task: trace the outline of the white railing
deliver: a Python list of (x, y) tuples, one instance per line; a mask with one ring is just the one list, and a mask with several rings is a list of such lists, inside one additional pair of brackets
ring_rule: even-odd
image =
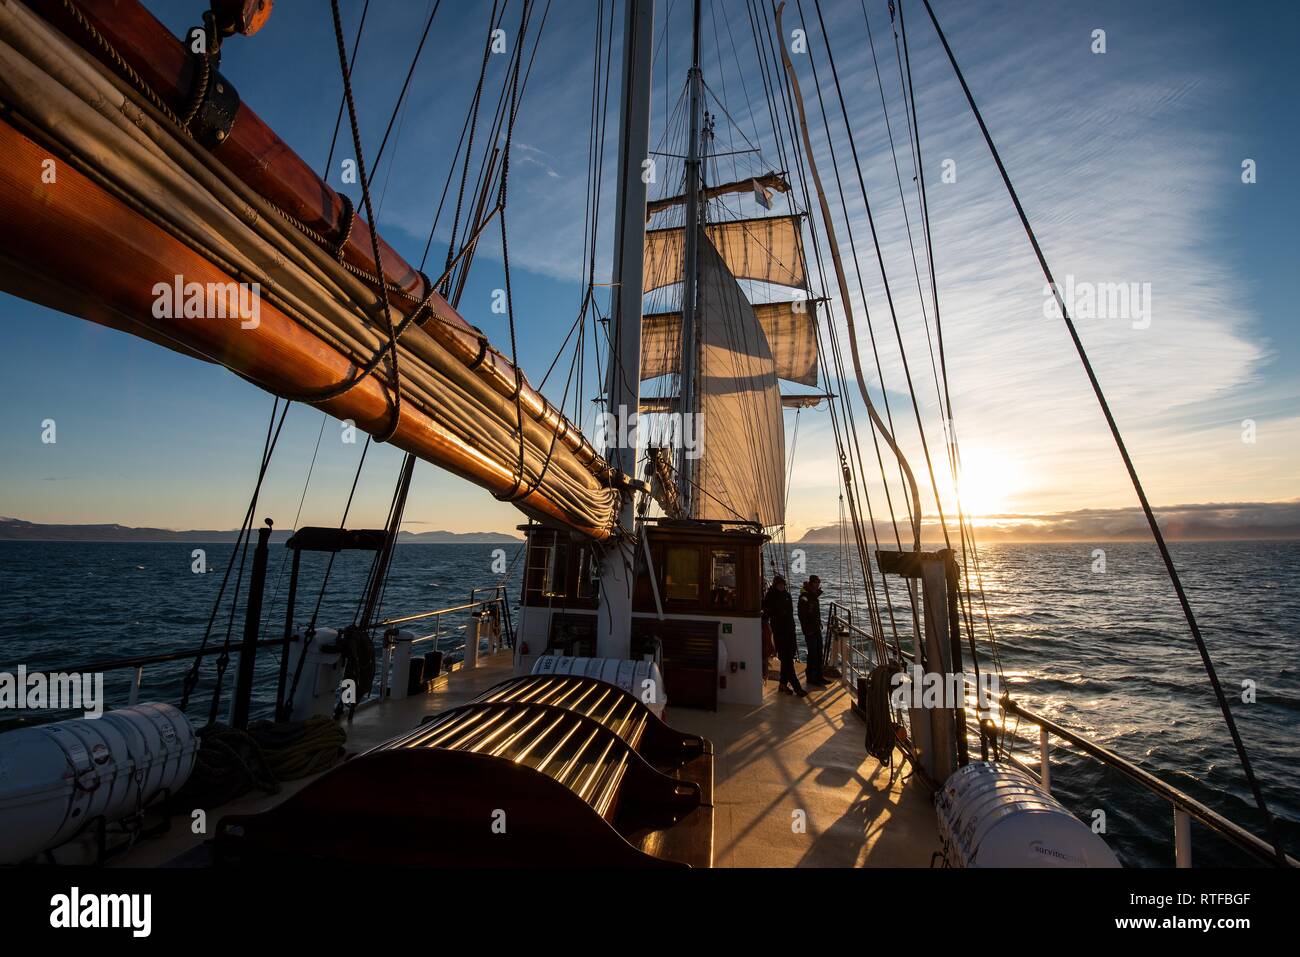
[[(1001, 756), (1036, 777), (1044, 789), (1050, 792), (1052, 787), (1052, 763), (1050, 741), (1052, 735), (1070, 743), (1088, 757), (1118, 771), (1147, 791), (1164, 799), (1170, 804), (1173, 816), (1175, 867), (1186, 868), (1192, 867), (1191, 822), (1196, 820), (1262, 863), (1278, 866), (1299, 867), (1300, 863), (1288, 855), (1281, 854), (1267, 841), (1246, 830), (1192, 797), (1087, 737), (1018, 704), (1006, 694), (999, 702), (1003, 717), (1014, 715), (1037, 726), (1039, 730), (1039, 766), (1036, 772), (1008, 753)], [(832, 602), (829, 607), (826, 633), (840, 661), (841, 677), (855, 694), (859, 677), (864, 677), (877, 665), (887, 663), (878, 660), (877, 648), (885, 648), (889, 654), (887, 645), (853, 623), (851, 610)], [(903, 661), (893, 662), (902, 668), (913, 656), (902, 649)]]

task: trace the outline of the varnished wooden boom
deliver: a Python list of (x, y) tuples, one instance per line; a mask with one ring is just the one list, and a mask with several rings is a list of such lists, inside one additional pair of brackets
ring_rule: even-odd
[[(0, 222), (0, 286), (30, 299), (216, 361), (269, 391), (291, 394), (323, 389), (346, 379), (354, 369), (350, 360), (265, 300), (256, 328), (242, 328), (239, 319), (154, 318), (155, 285), (161, 278), (181, 274), (187, 282), (227, 284), (237, 281), (66, 164), (60, 165), (56, 184), (44, 184), (42, 174), (49, 152), (5, 121), (0, 124)], [(507, 463), (497, 462), (441, 426), (412, 403), (404, 401), (393, 444), (501, 495), (513, 490), (516, 477)], [(391, 406), (382, 381), (371, 375), (340, 396), (318, 403), (330, 415), (355, 421), (364, 431), (381, 432), (389, 421)], [(525, 511), (551, 518), (597, 539), (608, 536), (608, 528), (592, 526), (548, 495), (544, 485), (517, 503)]]

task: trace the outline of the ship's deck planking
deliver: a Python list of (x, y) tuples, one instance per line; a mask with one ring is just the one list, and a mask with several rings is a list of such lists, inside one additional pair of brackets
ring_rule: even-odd
[[(779, 694), (770, 682), (761, 706), (721, 705), (715, 713), (669, 706), (664, 718), (675, 730), (702, 735), (713, 743), (713, 861), (715, 866), (757, 867), (852, 866), (925, 867), (938, 847), (936, 820), (927, 792), (918, 784), (906, 782), (863, 752), (863, 725), (851, 709), (848, 691), (839, 685), (811, 690), (805, 700)], [(349, 730), (348, 752), (361, 753), (417, 726), (423, 718), (468, 702), (511, 675), (511, 654), (507, 652), (481, 660), (478, 669), (455, 671), (444, 677), (430, 693), (360, 709)], [(114, 866), (163, 866), (193, 851), (205, 837), (192, 834), (189, 819), (177, 817), (170, 832), (112, 860)], [(277, 805), (307, 784), (311, 778), (288, 783), (277, 795), (251, 794), (208, 813), (209, 833), (221, 817), (256, 813)]]

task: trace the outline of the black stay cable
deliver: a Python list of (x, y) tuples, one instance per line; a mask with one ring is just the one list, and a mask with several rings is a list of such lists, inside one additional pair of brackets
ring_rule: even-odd
[(1140, 503), (1196, 645), (1231, 737), (1245, 776), (1259, 809), (1266, 819), (1269, 839), (1280, 863), (1287, 860), (1277, 832), (1277, 821), (1269, 811), (1212, 660), (1173, 560), (1118, 426), (1038, 240), (967, 82), (929, 1), (922, 0), (932, 24), (964, 93), (1014, 206), (1044, 275), (1054, 295), (1065, 324), (1122, 459)]
[[(234, 546), (206, 628), (200, 648), (183, 681), (180, 708), (184, 712), (198, 681), (200, 666), (223, 598), (233, 570), (236, 556), (240, 554), (250, 530), (262, 484), (291, 403), (286, 402), (283, 410), (279, 410), (280, 399), (276, 396), (268, 425), (257, 480), (237, 539)], [(280, 412), (278, 425), (276, 421), (276, 411)]]
[[(921, 137), (905, 27), (900, 15), (899, 25), (902, 35), (902, 47), (906, 69), (906, 83), (903, 88), (905, 117), (910, 103), (909, 141), (912, 150), (933, 306), (934, 334), (937, 341), (942, 380), (941, 392), (928, 322), (925, 329), (932, 371), (935, 378), (936, 394), (941, 410), (946, 406), (943, 431), (948, 441), (948, 451), (961, 550), (960, 574), (966, 585), (957, 589), (958, 604), (965, 623), (977, 686), (981, 686), (980, 666), (974, 627), (974, 613), (970, 571), (978, 552), (973, 525), (969, 525), (962, 503), (960, 478), (961, 458), (949, 386), (936, 274), (935, 258), (923, 162), (921, 154)], [(993, 640), (991, 621), (986, 619), (989, 637)], [(922, 315), (925, 319), (924, 299), (922, 295)], [(900, 183), (900, 197), (906, 210)], [(913, 262), (915, 271), (915, 252), (913, 248)], [(983, 599), (982, 580), (980, 595)], [(918, 277), (918, 294), (921, 289)]]
[(419, 43), (413, 57), (400, 92), (387, 125), (374, 161), (370, 176), (372, 181), (379, 169), (386, 146), (408, 91), (432, 25), (441, 4), (441, 0), (436, 0), (428, 17)]
[(468, 176), (469, 165), (474, 149), (474, 142), (488, 62), (491, 55), (494, 29), (491, 25), (497, 21), (498, 0), (494, 0), (493, 7), (489, 20), (489, 29), (485, 41), (479, 76), (471, 103), (469, 118), (469, 136), (462, 169), (447, 256), (447, 266), (449, 269), (456, 246)]
[[(501, 242), (506, 306), (512, 355), (511, 359), (515, 372), (515, 386), (514, 395), (519, 439), (518, 464), (518, 473), (509, 493), (498, 497), (504, 500), (515, 500), (526, 481), (525, 466), (525, 438), (522, 419), (522, 373), (518, 360), (517, 339), (506, 223), (506, 208), (508, 193), (509, 171), (515, 119), (517, 114), (520, 68), (522, 61), (522, 56), (515, 63), (511, 81), (509, 119), (503, 151), (499, 194)], [(521, 53), (529, 10), (529, 0), (524, 0), (521, 16), (521, 31), (518, 43)], [(519, 497), (527, 498), (535, 486)]]
[(367, 220), (386, 331), (389, 339), (389, 351), (391, 363), (391, 387), (393, 395), (392, 419), (388, 427), (374, 439), (382, 443), (390, 440), (396, 432), (401, 418), (401, 394), (398, 358), (398, 335), (393, 321), (379, 243), (378, 226), (374, 215), (350, 77), (350, 72), (338, 0), (331, 0), (331, 5), (338, 56), (348, 114)]
[[(307, 652), (315, 637), (318, 618), (328, 586), (332, 571), (339, 549), (335, 548), (330, 554), (310, 621), (303, 637), (304, 645), (296, 665), (292, 681), (284, 701), (279, 703), (283, 707), (289, 707), (296, 697), (296, 693), (306, 661)], [(340, 540), (346, 527), (347, 521), (371, 442), (371, 438), (367, 435), (341, 519), (338, 531)], [(290, 649), (286, 646), (282, 653), (288, 654)]]
[[(336, 124), (332, 135), (330, 148), (322, 177), (322, 180), (327, 180), (337, 142), (338, 134), (345, 106), (345, 98), (341, 96), (336, 119)], [(352, 56), (348, 68), (348, 75), (350, 76), (354, 67), (368, 11), (370, 0), (365, 0), (353, 45)]]

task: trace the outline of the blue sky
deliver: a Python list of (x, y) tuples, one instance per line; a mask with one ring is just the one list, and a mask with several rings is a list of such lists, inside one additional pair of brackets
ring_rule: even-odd
[[(934, 3), (1059, 278), (1151, 284), (1151, 325), (1097, 319), (1079, 326), (1155, 504), (1294, 500), (1300, 460), (1296, 305), (1297, 219), (1294, 51), (1300, 16), (1292, 3), (964, 3)], [(227, 372), (116, 332), (0, 294), (1, 369), (7, 400), (0, 409), (0, 514), (47, 522), (113, 522), (182, 528), (238, 526), (250, 489), (272, 399)], [(1022, 514), (1132, 505), (1121, 467), (1061, 324), (1042, 316), (1042, 279), (921, 6), (912, 1), (907, 13), (954, 405), (974, 506), (984, 512)], [(555, 0), (519, 122), (512, 176), (511, 258), (522, 364), (534, 383), (541, 379), (582, 299), (582, 216), (595, 0)], [(394, 142), (374, 180), (381, 232), (410, 260), (418, 262), (474, 78), (489, 3), (446, 2), (438, 15)], [(229, 42), (222, 67), (246, 101), (313, 166), (323, 167), (341, 91), (330, 20), (324, 6), (280, 3), (262, 34)], [(920, 312), (859, 0), (822, 0), (915, 373), (921, 370)], [(428, 0), (372, 4), (354, 80), (367, 153), (377, 148), (428, 10)], [(409, 528), (510, 529), (521, 517), (477, 488), (421, 464), (407, 513)], [(824, 413), (803, 413), (790, 507), (791, 536), (837, 518), (834, 450)], [(294, 407), (268, 478), (261, 511), (287, 526), (294, 516), (323, 417), (313, 409)], [(307, 523), (337, 523), (361, 447), (343, 444), (329, 420), (301, 519)], [(761, 110), (757, 75), (721, 33), (705, 45), (705, 69), (748, 137), (770, 137), (765, 114), (749, 117), (741, 83)], [(683, 80), (689, 48), (689, 0), (659, 0), (657, 36), (671, 8), (669, 31), (656, 63), (656, 137)], [(496, 242), (484, 242), (461, 311), (502, 347), (509, 343), (504, 321), (488, 308), (502, 274)], [(381, 524), (396, 476), (398, 452), (377, 447), (369, 452), (352, 523)], [(907, 408), (877, 272), (864, 257), (865, 301), (881, 339), (884, 378), (896, 413)], [(905, 138), (884, 0), (868, 3), (897, 138)], [(870, 241), (835, 109), (831, 122), (860, 251)], [(744, 2), (714, 0), (717, 20), (752, 57)], [(178, 34), (194, 20), (196, 3), (154, 0), (146, 5)], [(803, 0), (822, 83), (829, 75), (811, 1)], [(823, 177), (833, 178), (816, 106), (809, 104)], [(1258, 183), (1242, 185), (1239, 168), (1246, 157), (1258, 163)], [(933, 388), (920, 385), (922, 412), (936, 424)], [(344, 126), (330, 180), (338, 187), (338, 161), (351, 153)], [(57, 444), (40, 443), (40, 422), (58, 422)], [(813, 96), (807, 59), (795, 57), (806, 96)], [(343, 3), (349, 39), (362, 4)], [(956, 183), (938, 182), (944, 159), (955, 161)], [(1241, 422), (1256, 420), (1257, 442), (1241, 442)], [(1090, 51), (1095, 29), (1106, 30), (1107, 53)], [(430, 258), (443, 256), (447, 232), (440, 227)], [(793, 1), (784, 13), (787, 30), (801, 24)], [(899, 438), (919, 462), (916, 435)], [(611, 222), (600, 234), (606, 264)]]

